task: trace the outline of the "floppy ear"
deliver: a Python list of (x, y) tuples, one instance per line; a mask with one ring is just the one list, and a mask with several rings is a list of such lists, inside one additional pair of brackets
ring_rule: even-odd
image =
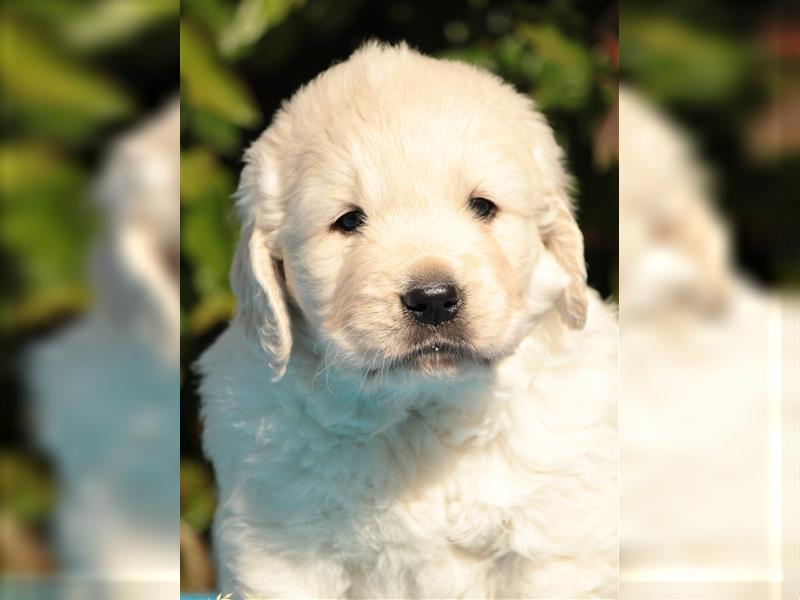
[(534, 134), (537, 144), (533, 152), (535, 161), (545, 180), (547, 198), (538, 222), (544, 245), (569, 276), (569, 282), (556, 304), (563, 319), (570, 328), (581, 329), (585, 324), (587, 311), (586, 280), (587, 275), (584, 257), (583, 237), (572, 214), (570, 196), (570, 179), (563, 165), (561, 148), (557, 144), (552, 131), (542, 116), (538, 115), (534, 122)]
[(556, 304), (566, 324), (572, 329), (581, 329), (585, 324), (587, 311), (586, 282), (587, 275), (583, 253), (583, 237), (567, 205), (560, 201), (555, 201), (548, 212), (550, 217), (544, 224), (540, 225), (545, 246), (569, 277), (569, 283), (562, 293)]
[(236, 250), (230, 275), (231, 285), (237, 300), (236, 318), (240, 320), (248, 338), (262, 349), (273, 372), (273, 381), (279, 380), (285, 372), (292, 345), (291, 326), (280, 259), (272, 255), (268, 244), (270, 229), (277, 227), (276, 219), (267, 216), (259, 218), (258, 211), (268, 214), (269, 208), (264, 209), (265, 204), (276, 203), (275, 190), (263, 189), (275, 180), (274, 174), (259, 171), (268, 165), (260, 164), (253, 155), (254, 147), (246, 154), (249, 162), (243, 171), (239, 187), (236, 193), (238, 207), (243, 221), (241, 237)]

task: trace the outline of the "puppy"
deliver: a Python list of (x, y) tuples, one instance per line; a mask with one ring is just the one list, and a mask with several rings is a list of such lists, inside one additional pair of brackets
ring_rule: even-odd
[(237, 196), (243, 227), (230, 278), (239, 306), (230, 327), (201, 358), (205, 449), (216, 470), (220, 498), (213, 530), (222, 593), (263, 597), (346, 598), (568, 598), (615, 597), (617, 584), (616, 381), (616, 325), (614, 315), (586, 285), (582, 237), (571, 212), (567, 177), (552, 131), (529, 100), (491, 74), (465, 64), (425, 57), (406, 47), (370, 43), (299, 90), (247, 152)]

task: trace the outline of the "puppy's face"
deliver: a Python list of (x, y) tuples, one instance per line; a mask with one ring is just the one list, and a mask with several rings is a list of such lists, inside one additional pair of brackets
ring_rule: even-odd
[(394, 368), (417, 369), (429, 372), (448, 371), (465, 363), (490, 361), (509, 352), (519, 340), (526, 325), (525, 292), (543, 248), (528, 199), (531, 191), (526, 171), (508, 144), (490, 131), (465, 133), (444, 113), (413, 125), (411, 115), (395, 115), (394, 131), (374, 131), (371, 147), (365, 148), (364, 131), (344, 131), (335, 139), (342, 151), (330, 150), (301, 165), (293, 200), (286, 209), (282, 240), (286, 288), (317, 338), (329, 342), (336, 357), (358, 369), (379, 370)]
[[(270, 312), (265, 349), (274, 356), (283, 351), (280, 329), (292, 318), (302, 319), (320, 354), (337, 367), (369, 373), (414, 372), (425, 375), (455, 375), (510, 354), (530, 329), (534, 320), (560, 302), (569, 324), (580, 325), (583, 316), (581, 239), (568, 210), (558, 152), (548, 128), (532, 112), (527, 102), (486, 74), (464, 66), (428, 59), (403, 49), (373, 49), (369, 58), (364, 50), (300, 92), (251, 151), (240, 193), (250, 224), (247, 263), (255, 266), (257, 286), (239, 284), (238, 294), (264, 295), (266, 304), (243, 309)], [(381, 60), (398, 78), (387, 79), (371, 68)], [(463, 87), (478, 86), (489, 97), (463, 97)], [(292, 303), (297, 309), (276, 315), (275, 302)], [(257, 273), (268, 261), (277, 265), (265, 275)], [(234, 286), (238, 274), (248, 275), (247, 266), (234, 270)], [(272, 278), (278, 279), (274, 298), (270, 298)]]

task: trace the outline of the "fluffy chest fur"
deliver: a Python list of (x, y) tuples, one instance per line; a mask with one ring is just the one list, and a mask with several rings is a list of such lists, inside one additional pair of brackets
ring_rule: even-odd
[(274, 384), (234, 324), (202, 359), (206, 450), (215, 465), (221, 498), (214, 529), (218, 553), (223, 555), (220, 590), (284, 596), (329, 597), (489, 597), (613, 595), (616, 582), (616, 533), (615, 324), (607, 309), (594, 297), (586, 330), (566, 334), (555, 344), (539, 344), (531, 337), (493, 372), (467, 380), (380, 386), (380, 382), (352, 381), (319, 371), (319, 359), (297, 352), (284, 379)]

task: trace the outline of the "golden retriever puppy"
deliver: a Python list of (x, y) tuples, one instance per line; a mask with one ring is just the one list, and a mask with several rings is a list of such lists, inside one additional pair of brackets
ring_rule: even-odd
[(571, 212), (567, 177), (552, 131), (529, 100), (491, 74), (465, 64), (425, 57), (407, 47), (370, 43), (299, 90), (247, 152), (237, 198), (244, 227), (230, 278), (239, 303), (234, 321), (201, 359), (205, 451), (214, 463), (220, 492), (214, 528), (221, 592), (262, 597), (349, 598), (568, 598), (615, 597), (617, 588), (616, 379), (617, 328), (613, 313), (586, 284), (582, 237)]

